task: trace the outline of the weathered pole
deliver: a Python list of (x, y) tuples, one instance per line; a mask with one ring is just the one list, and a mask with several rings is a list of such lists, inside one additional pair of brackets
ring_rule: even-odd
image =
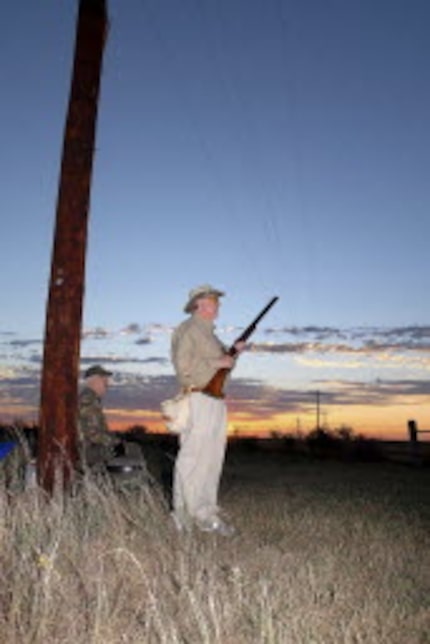
[(65, 126), (52, 255), (49, 291), (46, 315), (40, 407), (38, 451), (37, 461), (38, 481), (48, 492), (52, 492), (56, 479), (65, 486), (71, 481), (77, 457), (77, 413), (79, 364), (87, 237), (87, 228), (101, 70), (108, 20), (105, 0), (80, 0), (77, 21), (73, 69), (68, 109)]

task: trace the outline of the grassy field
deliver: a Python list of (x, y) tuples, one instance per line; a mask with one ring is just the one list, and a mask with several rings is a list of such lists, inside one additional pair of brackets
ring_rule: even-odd
[(168, 504), (158, 482), (135, 479), (114, 482), (87, 480), (66, 496), (58, 494), (49, 502), (39, 489), (7, 490), (4, 484), (0, 496), (0, 641), (9, 644), (69, 643), (78, 644), (148, 643), (229, 644), (263, 643), (268, 644), (423, 644), (430, 641), (430, 470), (382, 463), (341, 463), (302, 460), (275, 453), (248, 453), (235, 449), (228, 454), (221, 490), (221, 503), (237, 528), (237, 535), (229, 539), (206, 534), (177, 535), (170, 520)]

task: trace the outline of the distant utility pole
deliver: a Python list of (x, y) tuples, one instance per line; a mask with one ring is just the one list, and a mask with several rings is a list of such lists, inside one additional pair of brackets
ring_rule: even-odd
[(77, 23), (72, 81), (64, 137), (52, 256), (49, 292), (46, 316), (40, 410), (37, 470), (39, 483), (51, 493), (58, 476), (60, 484), (67, 485), (72, 477), (77, 457), (77, 414), (79, 365), (88, 217), (99, 91), (104, 44), (106, 39), (108, 19), (105, 0), (80, 0)]
[(316, 392), (316, 429), (319, 430), (320, 430), (320, 393), (318, 389)]

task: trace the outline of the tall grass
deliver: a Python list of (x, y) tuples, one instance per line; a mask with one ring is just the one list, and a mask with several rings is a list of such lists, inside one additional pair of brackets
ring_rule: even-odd
[(238, 531), (232, 539), (197, 533), (178, 535), (169, 519), (169, 508), (159, 488), (139, 479), (122, 482), (88, 478), (67, 495), (57, 493), (49, 500), (40, 489), (8, 490), (4, 485), (0, 497), (0, 642), (21, 644), (60, 643), (86, 644), (141, 643), (297, 644), (326, 643), (416, 644), (430, 642), (430, 478), (428, 470), (410, 470), (395, 466), (292, 463), (272, 455), (234, 455), (227, 461), (221, 499)]

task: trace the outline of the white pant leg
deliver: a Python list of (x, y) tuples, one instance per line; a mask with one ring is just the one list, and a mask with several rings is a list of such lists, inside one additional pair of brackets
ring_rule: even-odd
[(218, 489), (224, 461), (226, 442), (227, 416), (225, 402), (221, 399), (216, 399), (196, 392), (191, 394), (191, 419), (190, 426), (180, 434), (180, 446), (175, 465), (173, 500), (175, 512), (179, 519), (189, 518), (199, 521), (203, 521), (216, 517), (217, 511)]

